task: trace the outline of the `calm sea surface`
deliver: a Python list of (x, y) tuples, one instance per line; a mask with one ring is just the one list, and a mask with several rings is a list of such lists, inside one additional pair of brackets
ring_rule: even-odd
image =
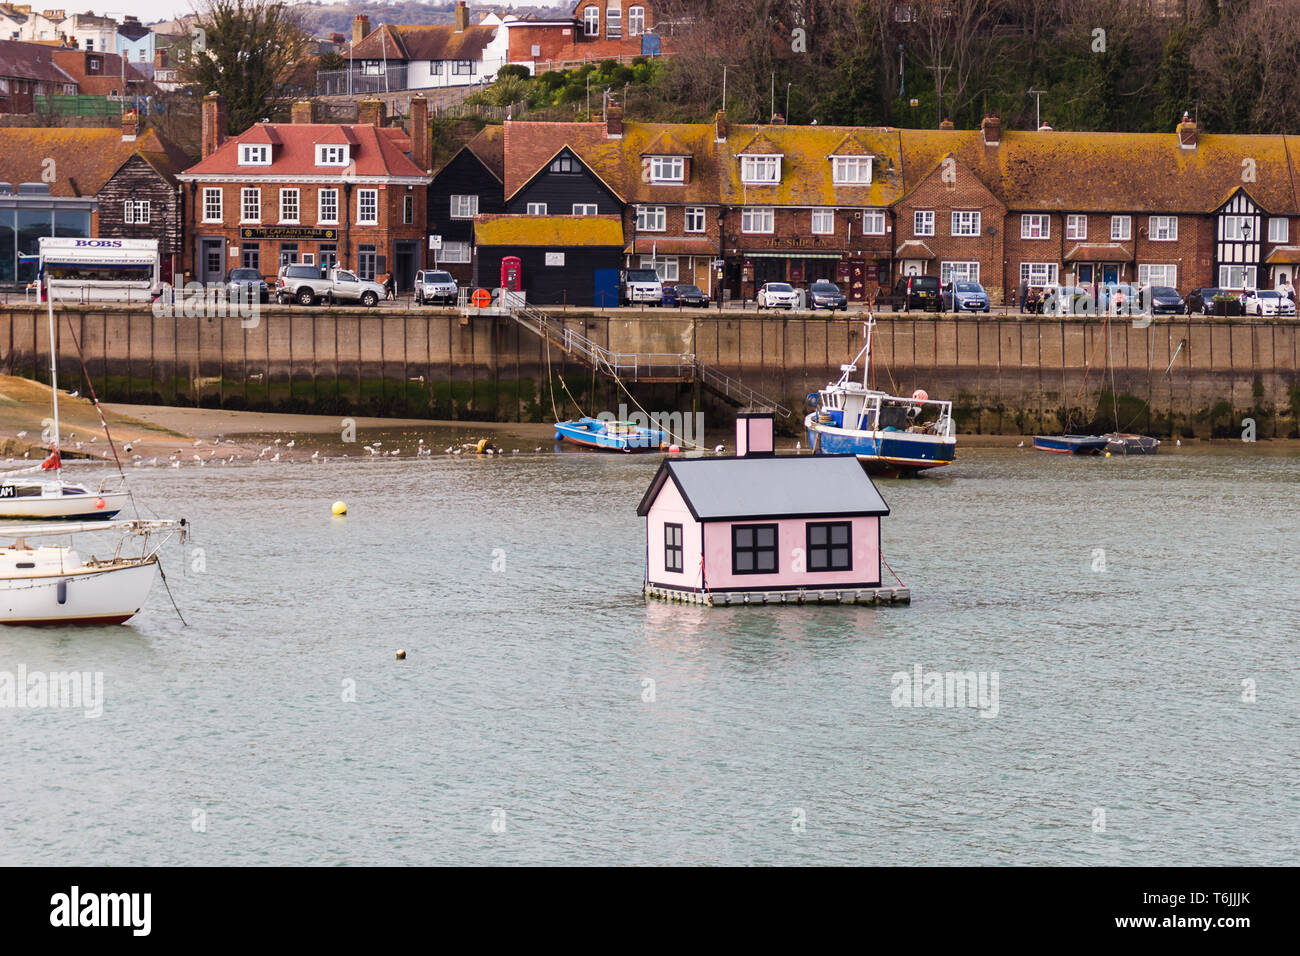
[[(160, 513), (189, 516), (195, 530), (184, 551), (172, 544), (163, 565), (189, 627), (180, 625), (161, 584), (131, 625), (100, 630), (0, 630), (0, 670), (103, 672), (103, 717), (68, 709), (0, 709), (0, 864), (430, 864), (437, 863), (1294, 864), (1300, 842), (1300, 545), (1300, 456), (1261, 449), (1170, 450), (1152, 459), (1067, 459), (1016, 449), (965, 450), (946, 476), (879, 483), (894, 515), (884, 522), (885, 557), (914, 593), (911, 607), (691, 608), (642, 599), (643, 525), (634, 512), (658, 459), (546, 450), (488, 459), (434, 458), (136, 470), (132, 487)], [(997, 673), (997, 709), (895, 706), (894, 673), (921, 671)], [(329, 515), (338, 498), (351, 506), (346, 520)]]

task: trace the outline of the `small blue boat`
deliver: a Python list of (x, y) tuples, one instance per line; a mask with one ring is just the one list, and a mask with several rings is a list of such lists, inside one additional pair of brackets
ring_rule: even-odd
[(1086, 455), (1098, 455), (1106, 450), (1109, 440), (1107, 436), (1084, 435), (1063, 435), (1059, 436), (1034, 436), (1033, 447), (1038, 450), (1061, 454)]
[(578, 420), (555, 423), (555, 439), (568, 441), (588, 447), (626, 452), (667, 450), (670, 442), (668, 433), (660, 429), (647, 428), (630, 422), (622, 422), (584, 417)]

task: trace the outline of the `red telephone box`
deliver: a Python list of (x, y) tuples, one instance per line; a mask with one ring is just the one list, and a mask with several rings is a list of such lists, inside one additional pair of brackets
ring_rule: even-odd
[(522, 285), (521, 261), (519, 257), (509, 256), (503, 258), (501, 262), (501, 288), (507, 291), (521, 291)]

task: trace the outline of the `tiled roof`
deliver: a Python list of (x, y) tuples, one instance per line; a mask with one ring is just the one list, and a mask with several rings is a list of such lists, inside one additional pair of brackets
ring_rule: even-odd
[(784, 155), (784, 151), (761, 131), (748, 141), (744, 147), (737, 151), (737, 155)]
[(188, 161), (179, 149), (152, 130), (145, 131), (134, 142), (123, 142), (120, 128), (34, 128), (0, 127), (0, 169), (7, 180), (13, 182), (41, 182), (44, 158), (54, 158), (55, 179), (50, 185), (52, 196), (95, 196), (124, 163), (137, 153), (171, 182)]
[(660, 156), (688, 156), (692, 155), (691, 151), (677, 140), (670, 131), (665, 130), (652, 143), (642, 150), (641, 155)]
[(453, 25), (424, 25), (394, 26), (382, 25), (353, 46), (349, 44), (341, 51), (344, 58), (351, 56), (356, 58), (400, 60), (480, 60), (485, 47), (490, 43), (496, 31), (496, 26), (471, 26), (457, 34)]
[(588, 246), (605, 247), (623, 247), (623, 227), (621, 216), (553, 216), (479, 215), (474, 220), (475, 243), (480, 246), (567, 247)]
[(504, 138), (504, 128), (500, 126), (487, 126), (465, 145), (498, 179), (504, 181), (505, 173)]
[(54, 51), (49, 45), (8, 40), (0, 40), (0, 76), (64, 84), (75, 82), (75, 78), (59, 67), (54, 59)]
[[(74, 78), (82, 94), (98, 95), (123, 94), (123, 77), (129, 90), (148, 93), (159, 92), (148, 79), (141, 74), (129, 63), (123, 63), (122, 58), (116, 54), (59, 48), (53, 51), (55, 62), (62, 70)], [(102, 57), (102, 73), (94, 75), (86, 73), (86, 56)]]
[(1064, 256), (1064, 261), (1093, 261), (1116, 262), (1134, 262), (1134, 255), (1125, 245), (1117, 243), (1078, 243), (1069, 249)]
[[(428, 178), (406, 155), (410, 148), (409, 137), (398, 128), (380, 128), (369, 125), (349, 125), (348, 129), (356, 137), (352, 164), (347, 167), (317, 167), (315, 145), (319, 142), (338, 142), (338, 124), (258, 124), (239, 136), (230, 138), (207, 158), (185, 171), (186, 176), (256, 176), (313, 175), (413, 177)], [(266, 142), (265, 135), (276, 135), (282, 144), (273, 148), (271, 166), (239, 166), (238, 147), (241, 142)]]
[(933, 260), (935, 256), (927, 244), (922, 241), (913, 239), (903, 242), (895, 252), (895, 256), (899, 258), (929, 260)]

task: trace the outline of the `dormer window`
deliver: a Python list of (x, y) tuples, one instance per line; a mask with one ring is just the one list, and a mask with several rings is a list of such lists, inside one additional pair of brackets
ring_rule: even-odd
[(316, 149), (316, 166), (346, 166), (349, 162), (348, 147), (344, 145), (331, 145), (317, 144)]
[(837, 156), (832, 158), (833, 176), (833, 185), (870, 185), (872, 172), (872, 156)]
[(678, 156), (655, 156), (650, 158), (650, 183), (655, 184), (679, 184), (685, 182), (685, 158)]
[(266, 144), (241, 144), (239, 158), (239, 166), (269, 166), (271, 162), (271, 147)]
[(550, 165), (550, 172), (555, 173), (572, 173), (577, 172), (576, 164), (572, 156), (568, 155), (562, 155), (555, 158)]
[(748, 155), (741, 157), (741, 178), (743, 183), (763, 185), (776, 184), (780, 183), (781, 155)]

